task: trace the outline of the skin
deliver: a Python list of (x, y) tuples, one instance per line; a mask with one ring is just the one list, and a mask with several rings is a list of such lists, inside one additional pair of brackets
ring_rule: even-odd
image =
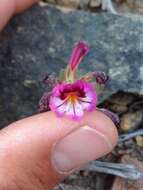
[[(92, 126), (96, 128), (100, 132), (108, 138), (114, 147), (117, 142), (117, 137), (118, 137), (116, 128), (112, 121), (106, 116), (102, 113), (98, 111), (95, 111), (90, 113), (86, 113), (83, 119), (78, 122), (70, 120), (67, 118), (57, 118), (55, 114), (51, 112), (44, 113), (33, 116), (13, 123), (8, 126), (0, 131), (0, 166), (1, 170), (0, 175), (0, 190), (39, 190), (52, 189), (56, 185), (63, 179), (65, 178), (70, 174), (64, 175), (60, 174), (54, 167), (51, 161), (51, 151), (54, 143), (62, 138), (66, 137), (71, 131), (79, 128), (85, 125)], [(0, 0), (0, 29), (2, 29), (13, 15), (18, 13), (30, 7), (34, 3), (38, 0)]]

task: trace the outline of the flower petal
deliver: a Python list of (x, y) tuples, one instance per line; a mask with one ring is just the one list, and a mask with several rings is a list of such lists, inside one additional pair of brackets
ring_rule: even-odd
[(66, 110), (66, 115), (70, 116), (74, 119), (77, 119), (82, 117), (84, 113), (81, 105), (77, 100), (73, 105), (71, 102), (68, 102)]
[(58, 116), (63, 116), (65, 112), (66, 108), (66, 103), (62, 105), (58, 107), (57, 106), (56, 113)]
[(56, 108), (64, 103), (65, 102), (58, 97), (51, 97), (50, 102), (50, 104), (52, 108)]
[(82, 102), (81, 100), (81, 105), (83, 110), (85, 110), (89, 109), (90, 105), (90, 103), (86, 102)]
[(51, 110), (55, 112), (60, 116), (66, 115), (69, 116), (74, 119), (78, 119), (82, 117), (84, 113), (84, 110), (89, 111), (93, 110), (96, 108), (97, 96), (92, 85), (84, 81), (83, 81), (79, 80), (81, 81), (77, 81), (74, 83), (63, 83), (56, 86), (52, 92), (52, 94), (50, 100), (50, 106)]
[(82, 60), (88, 52), (89, 51), (89, 47), (87, 43), (85, 42), (81, 42), (77, 43), (75, 47), (71, 56), (70, 62), (70, 66), (72, 70), (76, 69)]
[(74, 106), (75, 106), (75, 110), (76, 116), (77, 118), (81, 118), (83, 115), (84, 114), (83, 109), (81, 104), (77, 101)]
[(66, 115), (74, 117), (75, 115), (75, 110), (74, 105), (70, 102), (68, 102), (66, 108)]

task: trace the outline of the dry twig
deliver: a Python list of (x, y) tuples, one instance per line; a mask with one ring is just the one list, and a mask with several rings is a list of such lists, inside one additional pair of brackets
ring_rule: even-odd
[(102, 0), (102, 10), (105, 10), (113, 14), (117, 14), (116, 10), (114, 8), (111, 0)]
[(119, 136), (119, 143), (122, 142), (123, 142), (134, 137), (138, 136), (143, 135), (143, 129), (138, 129), (140, 130), (137, 130), (133, 132), (127, 133), (129, 134), (124, 134)]
[(85, 170), (90, 171), (98, 172), (103, 173), (110, 174), (122, 177), (123, 178), (125, 178), (131, 180), (137, 180), (143, 178), (143, 173), (137, 169), (137, 167), (133, 165), (123, 164), (118, 163), (114, 163), (98, 161), (95, 161), (93, 162), (86, 167)]

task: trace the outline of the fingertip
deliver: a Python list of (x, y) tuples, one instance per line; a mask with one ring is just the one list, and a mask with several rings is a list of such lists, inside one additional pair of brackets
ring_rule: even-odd
[(80, 127), (76, 129), (60, 140), (56, 145), (54, 149), (53, 159), (53, 163), (56, 169), (59, 173), (69, 174), (75, 170), (76, 168), (80, 168), (83, 164), (89, 163), (88, 162), (99, 158), (103, 156), (112, 151), (117, 142), (118, 135), (117, 130), (114, 124), (111, 120), (111, 119), (101, 112), (97, 111), (93, 111), (95, 112), (86, 113), (84, 117), (78, 124)]
[(100, 113), (104, 119), (103, 118), (104, 124), (105, 128), (106, 127), (105, 131), (106, 129), (106, 133), (111, 140), (113, 147), (116, 146), (116, 145), (118, 141), (118, 133), (117, 128), (113, 122), (108, 116), (103, 113), (100, 112)]
[[(61, 118), (57, 117), (55, 113), (51, 112), (42, 113), (16, 122), (12, 124), (1, 132), (1, 147), (3, 142), (5, 151), (7, 146), (8, 153), (13, 157), (12, 167), (19, 162), (22, 166), (29, 166), (26, 170), (31, 171), (37, 172), (35, 165), (40, 164), (42, 171), (42, 179), (45, 178), (44, 183), (48, 184), (48, 188), (52, 187), (56, 184), (61, 180), (83, 165), (92, 160), (97, 159), (103, 156), (111, 151), (117, 142), (117, 130), (111, 119), (99, 111), (93, 111), (85, 114), (84, 118), (80, 121), (74, 121), (65, 117)], [(17, 175), (22, 171), (17, 170)], [(5, 157), (9, 160), (8, 156)], [(41, 174), (38, 176), (41, 177)], [(23, 169), (23, 173), (25, 172)]]
[(36, 3), (40, 0), (24, 0), (18, 1), (20, 0), (15, 0), (15, 13), (18, 13), (25, 10), (35, 3)]
[(91, 112), (86, 113), (84, 119), (83, 117), (82, 123), (84, 123), (91, 126), (92, 127), (96, 128), (97, 130), (107, 136), (111, 142), (113, 146), (113, 147), (117, 144), (118, 138), (118, 133), (117, 128), (109, 117), (100, 111), (96, 110), (97, 111)]
[(35, 3), (39, 1), (37, 0), (1, 0), (0, 3), (0, 30), (2, 29), (13, 15), (22, 11), (33, 5)]
[(67, 134), (76, 129), (86, 125), (90, 126), (97, 129), (100, 132), (107, 136), (110, 140), (113, 146), (113, 147), (117, 144), (118, 138), (118, 133), (117, 128), (114, 124), (110, 118), (103, 113), (97, 110), (92, 112), (87, 112), (83, 118), (79, 121), (75, 121), (70, 119), (66, 117), (57, 117), (57, 115), (51, 111), (35, 115), (36, 116), (29, 117), (19, 121), (15, 123), (17, 125), (15, 126), (20, 126), (24, 128), (28, 128), (32, 130), (35, 128), (38, 130), (50, 131), (49, 132), (49, 133), (53, 133), (58, 135), (60, 139), (61, 138), (63, 137)]

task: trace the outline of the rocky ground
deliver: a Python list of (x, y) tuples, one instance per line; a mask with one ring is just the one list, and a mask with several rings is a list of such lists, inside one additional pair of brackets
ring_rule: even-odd
[[(33, 114), (37, 112), (38, 102), (45, 88), (49, 91), (49, 86), (45, 87), (41, 82), (46, 73), (58, 73), (59, 69), (63, 68), (68, 61), (74, 43), (82, 39), (88, 41), (91, 47), (91, 51), (81, 66), (81, 73), (94, 70), (101, 70), (107, 73), (110, 77), (108, 85), (100, 96), (99, 107), (105, 107), (118, 114), (121, 120), (121, 124), (119, 130), (119, 134), (132, 134), (137, 130), (141, 130), (143, 123), (143, 32), (143, 21), (142, 16), (143, 1), (139, 0), (134, 1), (130, 0), (117, 0), (113, 2), (115, 9), (121, 14), (113, 14), (106, 12), (102, 12), (100, 0), (90, 1), (71, 0), (69, 1), (64, 0), (60, 1), (47, 0), (54, 4), (62, 5), (64, 8), (58, 8), (44, 4), (35, 6), (30, 10), (12, 19), (10, 23), (0, 35), (0, 85), (1, 89), (0, 102), (0, 126), (1, 128), (13, 121)], [(111, 175), (104, 174), (83, 169), (80, 171), (70, 176), (68, 180), (58, 186), (57, 190), (122, 190), (126, 189), (139, 190), (143, 190), (143, 183), (140, 179), (135, 181), (127, 180)], [(102, 159), (102, 161), (120, 163), (131, 163), (135, 165), (143, 172), (143, 138), (142, 133), (121, 142), (120, 141), (112, 153)], [(134, 16), (133, 13), (140, 14), (140, 16)], [(126, 16), (130, 11), (130, 17)]]
[[(100, 12), (102, 7), (102, 4), (104, 0), (42, 0), (50, 4), (57, 5), (70, 8), (77, 9), (82, 9), (94, 12)], [(141, 0), (111, 0), (113, 5), (113, 6), (117, 12), (117, 13), (122, 14), (126, 14), (130, 13), (135, 14), (143, 14), (143, 1)], [(107, 1), (108, 3), (108, 0)]]

